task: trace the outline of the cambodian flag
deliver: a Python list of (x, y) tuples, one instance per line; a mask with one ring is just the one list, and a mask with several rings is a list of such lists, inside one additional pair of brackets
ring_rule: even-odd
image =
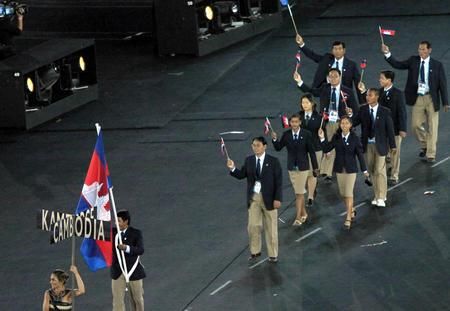
[(280, 0), (281, 5), (284, 6), (288, 6), (289, 2), (288, 4), (288, 0)]
[[(110, 212), (111, 208), (109, 190), (112, 186), (108, 168), (105, 156), (101, 130), (98, 134), (97, 140), (82, 190), (81, 196), (76, 209), (76, 214), (91, 212), (98, 220), (111, 221), (111, 216)], [(83, 257), (90, 270), (94, 271), (111, 266), (112, 260), (112, 241), (102, 241), (84, 238), (80, 250)], [(104, 228), (110, 230), (112, 228)]]

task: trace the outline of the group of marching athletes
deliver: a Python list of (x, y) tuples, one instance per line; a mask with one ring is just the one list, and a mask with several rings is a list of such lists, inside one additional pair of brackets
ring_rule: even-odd
[[(296, 41), (301, 52), (318, 64), (312, 85), (306, 85), (297, 69), (292, 77), (305, 94), (300, 97), (300, 112), (293, 114), (289, 119), (290, 128), (280, 136), (272, 130), (271, 135), (273, 146), (276, 151), (287, 148), (287, 169), (296, 197), (297, 214), (292, 226), (301, 226), (309, 220), (306, 206), (313, 206), (316, 195), (317, 178), (321, 177), (330, 184), (335, 173), (340, 195), (344, 202), (347, 213), (343, 228), (349, 230), (356, 215), (353, 203), (353, 192), (358, 170), (357, 161), (365, 177), (366, 184), (373, 185), (374, 197), (371, 204), (378, 207), (386, 207), (388, 183), (395, 186), (399, 181), (401, 143), (407, 134), (407, 116), (405, 104), (412, 106), (411, 128), (420, 145), (419, 157), (426, 163), (435, 163), (440, 103), (446, 113), (449, 109), (446, 77), (442, 63), (430, 57), (432, 49), (429, 41), (419, 42), (418, 54), (402, 62), (393, 57), (388, 46), (382, 43), (381, 50), (387, 62), (394, 68), (409, 71), (404, 92), (394, 86), (395, 74), (392, 70), (382, 70), (379, 75), (379, 87), (366, 88), (356, 63), (345, 56), (346, 51), (345, 42), (333, 41), (331, 53), (318, 54), (308, 47), (301, 36), (297, 34)], [(262, 135), (252, 140), (253, 155), (247, 157), (242, 168), (237, 168), (233, 160), (228, 159), (227, 164), (231, 175), (239, 179), (247, 179), (248, 229), (250, 244), (250, 262), (254, 262), (261, 254), (261, 233), (264, 228), (269, 262), (278, 262), (278, 248), (277, 209), (281, 206), (282, 194), (282, 171), (279, 161), (266, 153), (267, 141)], [(360, 137), (352, 130), (360, 124)], [(320, 99), (318, 105), (313, 97)]]

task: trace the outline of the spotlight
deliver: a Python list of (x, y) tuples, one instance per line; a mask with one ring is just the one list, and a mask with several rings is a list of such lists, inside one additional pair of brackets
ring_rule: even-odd
[(26, 83), (28, 91), (31, 93), (34, 91), (34, 84), (32, 79), (31, 78), (27, 78)]
[(60, 77), (59, 69), (56, 65), (52, 64), (40, 75), (36, 72), (37, 77), (36, 81), (38, 81), (37, 92), (37, 100), (43, 102), (51, 103), (52, 99), (53, 90), (52, 89)]
[(82, 69), (80, 70), (84, 72), (86, 69), (86, 64), (84, 59), (81, 55), (79, 58), (79, 68)]
[(204, 14), (207, 20), (212, 21), (214, 18), (214, 12), (211, 6), (206, 6), (204, 10)]

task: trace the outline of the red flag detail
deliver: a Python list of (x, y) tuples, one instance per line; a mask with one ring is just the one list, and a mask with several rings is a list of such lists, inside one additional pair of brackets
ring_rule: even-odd
[(282, 127), (285, 128), (289, 128), (289, 122), (288, 118), (284, 115), (282, 115), (281, 118)]
[(365, 69), (367, 65), (367, 60), (365, 59), (363, 59), (360, 64), (360, 68), (363, 69)]
[(395, 36), (395, 32), (397, 31), (393, 30), (392, 30), (380, 28), (380, 32), (382, 35)]

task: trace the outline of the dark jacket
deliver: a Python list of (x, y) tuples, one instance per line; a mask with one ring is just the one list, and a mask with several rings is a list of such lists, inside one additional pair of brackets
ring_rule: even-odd
[[(319, 97), (320, 105), (320, 113), (323, 113), (323, 111), (329, 112), (330, 109), (331, 93), (332, 88), (330, 83), (324, 84), (319, 88), (312, 88), (307, 85), (304, 82), (300, 88), (304, 92), (311, 92), (314, 96)], [(344, 98), (340, 93), (339, 96), (338, 114), (340, 118), (341, 117), (347, 114), (345, 108), (346, 106), (352, 109), (353, 112), (358, 112), (359, 108), (354, 96), (352, 90), (345, 86), (341, 84), (341, 92), (348, 97)]]
[[(442, 63), (430, 57), (429, 68), (429, 91), (432, 98), (435, 111), (439, 111), (441, 100), (443, 105), (449, 105), (448, 97), (447, 84), (445, 72)], [(412, 56), (404, 61), (397, 61), (391, 54), (391, 57), (387, 58), (387, 62), (397, 69), (408, 70), (408, 75), (405, 90), (406, 105), (414, 105), (418, 96), (417, 92), (418, 88), (418, 82), (421, 60), (420, 56)]]
[(296, 165), (300, 171), (309, 170), (309, 162), (308, 153), (310, 157), (313, 169), (317, 169), (318, 167), (312, 134), (308, 130), (300, 129), (299, 134), (299, 138), (295, 141), (294, 141), (291, 128), (284, 132), (280, 140), (272, 141), (275, 150), (279, 151), (286, 147), (288, 152), (287, 165), (287, 170), (294, 170)]
[[(310, 119), (306, 125), (305, 111), (300, 111), (299, 114), (301, 117), (301, 127), (311, 132), (313, 140), (314, 151), (318, 151), (322, 150), (322, 146), (320, 142), (320, 140), (318, 136), (318, 131), (320, 127), (322, 119), (321, 115), (315, 110), (313, 110), (312, 115)], [(322, 127), (324, 127), (324, 124), (322, 124)]]
[[(282, 172), (280, 163), (278, 159), (265, 153), (264, 163), (262, 163), (261, 175), (259, 180), (261, 184), (261, 191), (264, 203), (267, 210), (274, 210), (273, 201), (275, 200), (282, 201)], [(247, 202), (249, 208), (253, 194), (253, 188), (257, 180), (256, 173), (256, 156), (253, 155), (246, 158), (244, 164), (240, 169), (237, 168), (229, 174), (238, 179), (247, 179)]]
[[(144, 252), (143, 238), (140, 230), (136, 229), (132, 227), (128, 227), (122, 240), (122, 243), (130, 246), (130, 253), (125, 253), (125, 258), (127, 265), (128, 272), (130, 271), (136, 260), (138, 256), (142, 255)], [(111, 267), (110, 272), (112, 279), (118, 279), (122, 274), (117, 258), (116, 251), (115, 238), (117, 231), (115, 228), (113, 231), (114, 240), (113, 241), (113, 259)], [(145, 278), (146, 275), (142, 265), (139, 263), (136, 269), (132, 275), (131, 274), (130, 280), (139, 280)]]
[(391, 115), (393, 122), (395, 135), (399, 135), (399, 131), (407, 132), (407, 116), (403, 92), (397, 88), (393, 87), (385, 94), (383, 87), (378, 91), (380, 91), (379, 104), (385, 107), (390, 109)]
[[(393, 124), (389, 109), (378, 104), (378, 109), (375, 118), (375, 142), (376, 148), (380, 156), (386, 156), (390, 148), (396, 148), (395, 140), (395, 136)], [(364, 152), (367, 152), (367, 146), (371, 129), (370, 112), (370, 107), (367, 103), (361, 106), (359, 113), (358, 113), (352, 117), (354, 128), (361, 123), (361, 140)]]
[(329, 142), (325, 139), (322, 143), (323, 148), (324, 152), (328, 153), (333, 149), (335, 149), (336, 155), (333, 168), (333, 171), (337, 173), (343, 173), (344, 167), (346, 173), (357, 173), (358, 171), (356, 160), (356, 156), (359, 160), (361, 172), (367, 170), (363, 154), (363, 150), (360, 139), (352, 130), (349, 135), (345, 144), (340, 131), (333, 136), (331, 141)]
[[(300, 48), (306, 56), (318, 64), (314, 77), (312, 85), (313, 88), (319, 88), (325, 84), (327, 84), (326, 78), (328, 74), (329, 69), (334, 65), (335, 60), (334, 56), (330, 53), (326, 53), (322, 55), (316, 53), (305, 45), (303, 48)], [(362, 102), (363, 100), (358, 89), (358, 84), (360, 80), (360, 75), (359, 70), (355, 62), (351, 60), (344, 56), (341, 76), (342, 84), (351, 90), (353, 96), (353, 87), (354, 85), (359, 101)]]

